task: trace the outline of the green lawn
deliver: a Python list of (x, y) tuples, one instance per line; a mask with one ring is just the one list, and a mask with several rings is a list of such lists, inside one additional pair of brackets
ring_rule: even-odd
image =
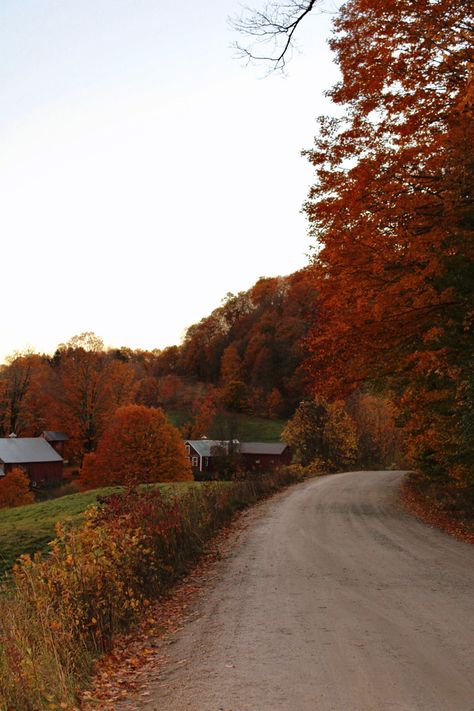
[(237, 438), (244, 442), (281, 442), (281, 432), (286, 422), (278, 420), (271, 420), (258, 417), (253, 417), (245, 415), (237, 415), (237, 430), (239, 434)]
[[(281, 432), (286, 422), (282, 420), (273, 420), (242, 414), (230, 413), (224, 416), (218, 416), (212, 426), (209, 432), (204, 433), (210, 438), (215, 439), (238, 439), (244, 442), (280, 442)], [(189, 412), (185, 410), (171, 410), (166, 412), (168, 418), (174, 425), (179, 427), (183, 425), (191, 416)]]
[[(85, 509), (96, 502), (97, 496), (105, 495), (118, 490), (117, 488), (105, 488), (81, 493), (68, 495), (55, 499), (17, 508), (0, 510), (0, 576), (12, 566), (17, 558), (23, 553), (32, 554), (37, 551), (47, 551), (49, 542), (54, 536), (54, 526), (57, 521), (66, 519), (79, 521)], [(208, 436), (217, 439), (237, 438), (242, 441), (279, 442), (282, 429), (286, 422), (272, 420), (240, 414), (231, 414), (222, 421), (216, 421)], [(181, 425), (190, 415), (184, 411), (173, 411), (166, 414), (175, 425)], [(172, 487), (179, 486), (183, 487), (189, 485), (179, 484)], [(170, 485), (162, 485), (165, 490)]]
[(179, 410), (166, 410), (166, 415), (169, 421), (176, 427), (180, 427), (190, 420), (192, 416), (190, 410), (181, 409)]
[[(80, 521), (85, 509), (96, 502), (98, 496), (103, 496), (120, 490), (120, 487), (108, 487), (70, 495), (42, 502), (14, 508), (0, 510), (0, 576), (11, 568), (18, 557), (24, 553), (32, 554), (37, 551), (47, 551), (49, 542), (54, 538), (54, 529), (56, 521), (65, 520)], [(187, 483), (171, 485), (167, 484), (159, 485), (165, 490), (190, 487)]]

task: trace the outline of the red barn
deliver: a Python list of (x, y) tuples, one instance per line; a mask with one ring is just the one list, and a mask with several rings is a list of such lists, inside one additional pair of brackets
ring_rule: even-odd
[(244, 464), (245, 469), (249, 471), (254, 470), (259, 470), (261, 471), (273, 469), (282, 466), (290, 465), (292, 456), (289, 445), (282, 443), (244, 442), (240, 444), (240, 451)]
[(63, 480), (63, 458), (43, 437), (29, 438), (9, 437), (0, 439), (0, 477), (5, 475), (14, 468), (20, 468), (27, 472), (33, 487), (50, 487), (60, 485)]
[(237, 440), (229, 441), (203, 439), (197, 440), (185, 440), (185, 446), (187, 455), (191, 462), (194, 471), (203, 473), (216, 471), (216, 458), (233, 453), (238, 456), (239, 462), (246, 471), (267, 471), (282, 466), (290, 464), (291, 460), (291, 452), (289, 446), (283, 443), (241, 442)]
[(65, 442), (69, 441), (69, 437), (65, 433), (56, 431), (42, 431), (41, 437), (45, 439), (63, 458), (64, 456), (64, 446)]

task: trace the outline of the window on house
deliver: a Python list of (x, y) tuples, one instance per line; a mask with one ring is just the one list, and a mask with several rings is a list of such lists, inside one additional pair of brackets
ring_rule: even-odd
[(208, 457), (204, 457), (203, 459), (203, 463), (206, 468), (208, 465), (208, 459), (209, 459)]
[(190, 445), (186, 444), (185, 446), (185, 450), (187, 455), (190, 455)]
[(198, 467), (198, 458), (197, 456), (193, 456), (191, 462), (192, 460), (192, 466), (194, 467)]

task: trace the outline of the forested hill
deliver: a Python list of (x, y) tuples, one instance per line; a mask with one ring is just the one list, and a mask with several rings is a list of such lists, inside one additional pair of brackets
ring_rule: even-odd
[(304, 340), (315, 319), (316, 309), (316, 294), (309, 270), (304, 269), (285, 277), (262, 278), (248, 291), (227, 295), (220, 307), (188, 329), (183, 344), (179, 347), (165, 349), (156, 359), (157, 374), (163, 376), (171, 373), (223, 388), (223, 397), (230, 409), (241, 410), (249, 409), (258, 414), (273, 416), (290, 415), (305, 393), (303, 363), (307, 355)]
[(218, 412), (244, 413), (277, 419), (290, 416), (305, 393), (302, 365), (306, 357), (305, 338), (316, 315), (316, 293), (307, 269), (286, 277), (262, 278), (249, 290), (236, 295), (228, 294), (219, 308), (188, 329), (183, 344), (162, 350), (144, 351), (126, 348), (106, 349), (101, 338), (90, 332), (74, 336), (66, 344), (60, 344), (53, 356), (30, 352), (12, 355), (0, 369), (0, 436), (5, 437), (14, 432), (19, 436), (36, 436), (44, 430), (61, 430), (69, 435), (68, 458), (81, 462), (83, 454), (95, 450), (109, 420), (118, 407), (134, 403), (163, 408), (188, 436), (208, 432)]

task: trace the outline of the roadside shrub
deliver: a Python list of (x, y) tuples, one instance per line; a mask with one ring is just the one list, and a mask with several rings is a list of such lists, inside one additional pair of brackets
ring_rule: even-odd
[(49, 556), (22, 557), (14, 570), (13, 579), (0, 599), (0, 711), (32, 711), (60, 707), (73, 708), (77, 691), (90, 673), (94, 659), (101, 653), (111, 648), (115, 634), (132, 626), (149, 605), (152, 599), (157, 597), (198, 558), (207, 539), (239, 509), (299, 479), (294, 473), (286, 470), (251, 481), (209, 483), (191, 488), (181, 495), (164, 497), (159, 490), (151, 488), (144, 491), (131, 490), (106, 497), (99, 508), (91, 508), (83, 525), (76, 528), (58, 525)]

